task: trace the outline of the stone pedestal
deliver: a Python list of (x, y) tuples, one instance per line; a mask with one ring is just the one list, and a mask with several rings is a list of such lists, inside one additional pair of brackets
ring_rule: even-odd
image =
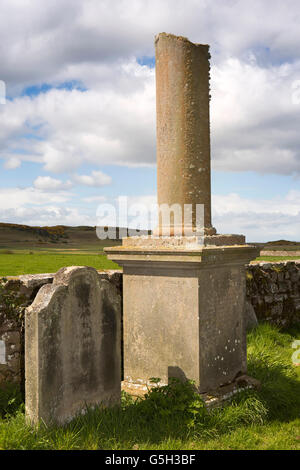
[[(170, 218), (166, 221), (159, 216), (159, 222), (155, 232), (156, 238), (134, 237), (123, 240), (123, 247), (105, 248), (108, 258), (123, 266), (124, 350), (124, 375), (126, 388), (145, 387), (151, 377), (161, 378), (161, 383), (168, 383), (169, 377), (194, 380), (201, 394), (231, 382), (239, 375), (246, 373), (246, 331), (244, 321), (245, 287), (245, 264), (257, 256), (259, 250), (245, 244), (245, 237), (241, 235), (217, 235), (211, 221), (210, 150), (209, 109), (209, 49), (207, 45), (193, 44), (188, 39), (161, 32), (156, 38), (157, 167), (159, 212), (166, 206), (170, 211)], [(176, 218), (170, 209), (175, 206), (180, 207), (180, 217)], [(203, 210), (202, 222), (198, 220), (197, 209)], [(191, 217), (186, 219), (185, 212), (186, 206)]]
[(176, 238), (165, 239), (165, 245), (154, 249), (155, 239), (143, 239), (143, 247), (140, 238), (124, 239), (124, 246), (104, 249), (109, 257), (123, 267), (123, 314), (124, 336), (124, 379), (126, 388), (144, 390), (151, 377), (159, 377), (162, 384), (167, 384), (170, 377), (194, 380), (200, 393), (216, 389), (222, 385), (232, 382), (237, 375), (246, 373), (246, 332), (244, 318), (245, 288), (245, 264), (258, 255), (258, 250), (250, 245), (221, 246), (201, 246), (190, 248), (185, 245), (176, 245)]

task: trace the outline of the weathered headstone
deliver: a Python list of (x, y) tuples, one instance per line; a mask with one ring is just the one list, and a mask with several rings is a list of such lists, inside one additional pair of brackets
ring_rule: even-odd
[(194, 215), (188, 225), (170, 220), (170, 236), (164, 238), (164, 225), (160, 219), (154, 238), (134, 237), (123, 239), (123, 246), (105, 248), (109, 258), (123, 266), (124, 382), (126, 388), (144, 390), (150, 377), (159, 377), (163, 383), (167, 383), (170, 377), (187, 378), (195, 381), (200, 392), (206, 392), (233, 381), (238, 375), (246, 373), (246, 330), (244, 317), (245, 291), (245, 264), (257, 256), (258, 251), (255, 247), (246, 245), (244, 235), (218, 235), (211, 224), (209, 101), (209, 54), (207, 45), (193, 44), (185, 38), (163, 33), (156, 36), (157, 142), (158, 180), (158, 203), (183, 207), (187, 204), (192, 206), (194, 214), (197, 205), (204, 206), (204, 216), (202, 225), (203, 243), (198, 240), (199, 227)]
[(120, 331), (121, 303), (120, 296), (114, 285), (107, 280), (101, 278), (95, 268), (83, 267), (69, 267), (59, 270), (51, 284), (44, 285), (39, 291), (32, 305), (27, 308), (25, 322), (25, 390), (27, 419), (34, 424), (41, 420), (45, 422), (63, 424), (85, 410), (87, 405), (91, 406), (96, 404), (111, 405), (120, 402), (121, 361), (120, 352)]

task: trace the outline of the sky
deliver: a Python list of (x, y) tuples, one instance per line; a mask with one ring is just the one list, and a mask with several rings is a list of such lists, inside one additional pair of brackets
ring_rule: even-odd
[[(119, 196), (127, 196), (130, 203), (156, 203), (156, 143), (154, 38), (160, 31), (188, 37), (191, 41), (210, 45), (211, 59), (211, 109), (212, 201), (213, 224), (219, 233), (244, 233), (248, 241), (263, 241), (283, 239), (300, 240), (300, 1), (292, 0), (268, 0), (99, 0), (0, 0), (0, 169), (0, 221), (33, 225), (96, 225), (98, 204), (117, 204)], [(5, 104), (2, 98), (4, 86), (6, 91)]]

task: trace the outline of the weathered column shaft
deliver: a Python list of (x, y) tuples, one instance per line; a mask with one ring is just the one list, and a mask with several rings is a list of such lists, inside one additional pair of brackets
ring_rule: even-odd
[[(211, 224), (211, 188), (210, 155), (209, 93), (209, 45), (192, 44), (188, 39), (164, 33), (156, 36), (155, 44), (156, 50), (156, 94), (157, 116), (157, 164), (158, 186), (158, 204), (180, 204), (183, 210), (184, 204), (192, 204), (193, 211), (192, 231), (195, 227), (195, 210), (196, 204), (204, 204), (204, 226), (206, 235), (216, 233)], [(190, 234), (190, 227), (186, 227), (185, 234)]]

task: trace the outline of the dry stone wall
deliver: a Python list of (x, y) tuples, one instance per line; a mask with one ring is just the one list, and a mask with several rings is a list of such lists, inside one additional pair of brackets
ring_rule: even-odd
[(300, 260), (296, 261), (291, 261), (271, 263), (267, 263), (263, 262), (255, 264), (250, 264), (247, 268), (246, 276), (247, 288), (247, 300), (252, 306), (259, 321), (266, 321), (279, 326), (287, 326), (300, 322)]
[[(263, 262), (249, 265), (246, 272), (247, 284), (247, 301), (246, 310), (247, 322), (250, 327), (255, 325), (257, 316), (258, 321), (266, 321), (279, 326), (286, 326), (300, 322), (300, 260), (275, 263), (269, 263)], [(13, 318), (5, 316), (0, 300), (0, 385), (9, 382), (20, 383), (24, 387), (24, 332), (21, 324)], [(34, 300), (42, 285), (53, 283), (54, 274), (21, 275), (7, 280), (5, 287), (6, 291), (12, 291), (22, 298), (23, 306), (29, 306)], [(98, 272), (99, 278), (105, 280), (115, 286), (122, 302), (122, 271), (113, 271)], [(121, 348), (124, 343), (121, 339)]]
[[(24, 384), (24, 334), (23, 321), (18, 317), (16, 312), (9, 314), (0, 295), (0, 385), (7, 382)], [(38, 274), (36, 275), (24, 275), (16, 277), (10, 277), (7, 281), (2, 283), (2, 296), (9, 295), (12, 301), (16, 303), (21, 312), (26, 307), (32, 303), (39, 289), (45, 284), (52, 282), (54, 274)]]

